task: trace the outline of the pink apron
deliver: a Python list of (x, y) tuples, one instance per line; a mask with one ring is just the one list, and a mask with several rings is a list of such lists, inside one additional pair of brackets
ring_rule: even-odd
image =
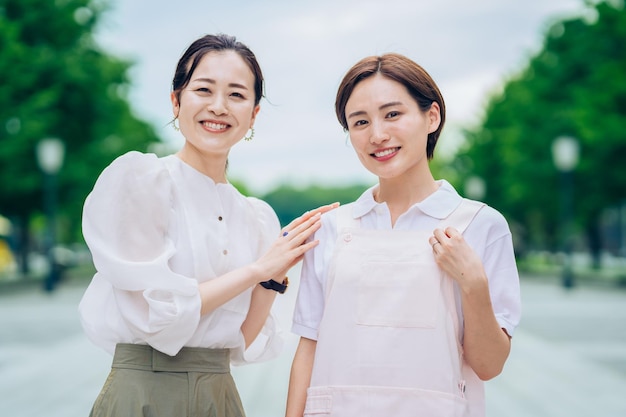
[[(351, 218), (351, 204), (337, 208), (338, 238), (327, 281), (325, 313), (320, 324), (315, 360), (304, 416), (366, 417), (370, 416), (423, 417), (484, 417), (484, 385), (463, 359), (454, 283), (437, 266), (428, 239), (433, 231), (385, 231), (360, 229), (359, 221)], [(447, 218), (440, 222), (439, 227), (453, 226), (463, 233), (483, 204), (464, 199), (461, 205)]]

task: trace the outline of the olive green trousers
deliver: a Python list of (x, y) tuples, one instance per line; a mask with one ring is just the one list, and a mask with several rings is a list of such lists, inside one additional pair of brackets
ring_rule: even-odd
[(168, 356), (146, 345), (126, 344), (117, 344), (111, 371), (90, 413), (92, 417), (245, 417), (243, 407), (230, 371), (229, 349), (184, 348), (175, 356)]

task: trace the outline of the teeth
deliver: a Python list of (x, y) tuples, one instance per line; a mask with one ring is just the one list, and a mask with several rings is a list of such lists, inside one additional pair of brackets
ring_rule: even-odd
[(391, 154), (396, 152), (399, 149), (397, 148), (392, 148), (379, 152), (374, 153), (374, 156), (377, 157), (383, 157)]
[(203, 122), (203, 125), (211, 129), (218, 130), (222, 130), (226, 128), (227, 126), (226, 124), (222, 124), (209, 122)]

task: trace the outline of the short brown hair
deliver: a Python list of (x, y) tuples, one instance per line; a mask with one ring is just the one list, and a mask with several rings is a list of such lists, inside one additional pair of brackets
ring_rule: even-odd
[(427, 159), (432, 159), (435, 147), (445, 122), (445, 105), (443, 97), (437, 85), (429, 74), (419, 65), (405, 56), (395, 53), (389, 53), (379, 56), (370, 56), (359, 61), (346, 73), (338, 89), (335, 104), (336, 115), (344, 130), (348, 131), (348, 126), (345, 113), (346, 104), (358, 83), (372, 75), (379, 74), (402, 84), (417, 103), (419, 108), (424, 112), (430, 109), (433, 102), (437, 102), (440, 108), (441, 122), (437, 130), (428, 135), (427, 148)]

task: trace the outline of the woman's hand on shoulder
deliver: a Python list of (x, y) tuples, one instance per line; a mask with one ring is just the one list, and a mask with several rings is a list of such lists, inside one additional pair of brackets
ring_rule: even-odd
[(301, 260), (305, 252), (311, 249), (317, 245), (320, 241), (308, 239), (321, 227), (321, 215), (339, 206), (339, 202), (334, 204), (325, 205), (306, 212), (302, 215), (294, 220), (282, 229), (278, 237), (266, 253), (254, 263), (258, 271), (259, 282), (265, 281), (286, 275), (287, 271)]

